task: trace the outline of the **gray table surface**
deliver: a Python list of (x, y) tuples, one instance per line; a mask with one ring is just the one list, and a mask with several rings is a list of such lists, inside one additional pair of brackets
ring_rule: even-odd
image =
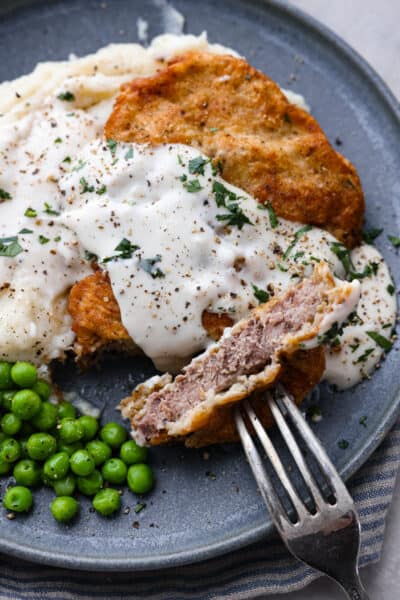
[[(304, 10), (339, 34), (369, 62), (387, 83), (396, 96), (400, 99), (400, 0), (292, 0), (292, 4)], [(400, 478), (398, 478), (392, 505), (387, 518), (387, 526), (382, 558), (379, 564), (369, 566), (362, 570), (361, 575), (372, 600), (396, 600), (400, 598)], [(343, 596), (336, 586), (326, 578), (322, 578), (301, 591), (286, 595), (278, 595), (270, 596), (271, 600), (281, 600), (285, 598), (292, 600), (341, 600)]]

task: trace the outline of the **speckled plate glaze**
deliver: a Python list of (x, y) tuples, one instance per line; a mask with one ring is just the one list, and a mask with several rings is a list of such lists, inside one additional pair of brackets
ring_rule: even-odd
[[(154, 449), (150, 456), (157, 476), (157, 486), (139, 515), (132, 510), (138, 500), (128, 493), (123, 496), (123, 509), (118, 517), (108, 520), (90, 512), (90, 502), (83, 499), (78, 523), (68, 527), (58, 525), (49, 514), (50, 490), (36, 492), (33, 514), (10, 521), (0, 514), (0, 551), (43, 563), (73, 568), (99, 570), (139, 570), (174, 566), (209, 558), (271, 535), (272, 525), (238, 445), (209, 448), (207, 453), (175, 447)], [(400, 110), (394, 98), (379, 78), (359, 56), (327, 29), (298, 11), (281, 4), (248, 0), (174, 0), (174, 6), (186, 17), (185, 31), (195, 33), (207, 30), (210, 39), (234, 47), (283, 86), (302, 93), (330, 139), (358, 168), (366, 195), (368, 225), (385, 228), (385, 232), (399, 236), (400, 199)], [(51, 2), (3, 1), (0, 6), (0, 80), (10, 79), (31, 70), (38, 61), (66, 58), (72, 51), (80, 56), (111, 42), (137, 41), (136, 19), (140, 16), (148, 21), (150, 38), (164, 30), (159, 1), (131, 0), (55, 0)], [(393, 423), (398, 412), (400, 381), (398, 348), (394, 348), (372, 379), (345, 393), (334, 393), (325, 387), (321, 389), (322, 421), (313, 426), (345, 479), (355, 472), (377, 446)], [(155, 372), (146, 359), (109, 359), (104, 362), (101, 370), (79, 374), (72, 364), (56, 367), (56, 378), (63, 390), (74, 390), (103, 409), (107, 419), (120, 418), (113, 407), (136, 384)], [(382, 234), (377, 243), (399, 284), (399, 257)], [(350, 443), (346, 450), (340, 449), (336, 441), (343, 438)], [(358, 421), (367, 414), (366, 428)]]

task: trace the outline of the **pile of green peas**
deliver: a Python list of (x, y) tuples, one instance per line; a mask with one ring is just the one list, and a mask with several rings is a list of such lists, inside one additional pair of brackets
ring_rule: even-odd
[(41, 485), (52, 487), (56, 495), (50, 506), (53, 517), (60, 522), (68, 522), (77, 514), (80, 504), (74, 496), (77, 491), (92, 498), (93, 507), (100, 515), (108, 516), (119, 510), (121, 502), (119, 490), (111, 487), (126, 484), (133, 493), (144, 494), (150, 491), (154, 484), (154, 474), (146, 463), (147, 449), (139, 446), (132, 440), (128, 440), (128, 431), (118, 423), (110, 422), (100, 428), (97, 418), (86, 415), (78, 416), (75, 407), (66, 400), (56, 404), (49, 402), (52, 390), (48, 382), (39, 378), (36, 367), (32, 363), (21, 361), (14, 363), (0, 361), (0, 475), (14, 477), (16, 484), (8, 487), (3, 498), (3, 506), (13, 513), (27, 512), (32, 508), (33, 498), (31, 489)]

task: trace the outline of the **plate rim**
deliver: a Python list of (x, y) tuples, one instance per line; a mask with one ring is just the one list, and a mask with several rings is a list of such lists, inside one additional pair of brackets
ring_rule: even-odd
[[(36, 563), (68, 569), (115, 572), (130, 571), (151, 571), (201, 562), (240, 549), (269, 536), (276, 530), (271, 522), (234, 534), (219, 541), (193, 549), (167, 554), (160, 554), (145, 558), (127, 557), (114, 558), (78, 557), (68, 553), (60, 552), (56, 554), (27, 545), (22, 545), (6, 539), (0, 540), (0, 551)], [(284, 0), (251, 0), (251, 4), (272, 9), (284, 19), (289, 18), (299, 23), (302, 28), (308, 30), (315, 36), (319, 37), (323, 43), (335, 48), (372, 86), (379, 94), (380, 100), (385, 102), (387, 111), (391, 114), (400, 133), (400, 103), (389, 87), (369, 63), (353, 47), (327, 26), (301, 9), (285, 2)], [(400, 412), (400, 389), (391, 406), (388, 407), (377, 429), (357, 450), (339, 471), (344, 480), (349, 479), (366, 461), (381, 443), (394, 424)], [(10, 6), (10, 12), (32, 7), (36, 1), (14, 7)], [(1, 17), (7, 19), (7, 11)]]

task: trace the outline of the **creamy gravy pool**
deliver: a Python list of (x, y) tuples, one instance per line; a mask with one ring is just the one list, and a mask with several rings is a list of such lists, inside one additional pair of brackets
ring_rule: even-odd
[[(24, 358), (41, 362), (60, 356), (74, 343), (66, 308), (67, 293), (72, 284), (91, 272), (87, 253), (96, 255), (102, 268), (107, 269), (124, 325), (133, 339), (160, 369), (174, 369), (210, 343), (201, 324), (202, 311), (228, 312), (235, 321), (244, 317), (250, 308), (312, 272), (313, 264), (325, 259), (339, 278), (346, 275), (334, 237), (324, 231), (276, 218), (271, 211), (264, 210), (246, 193), (224, 182), (205, 157), (187, 146), (168, 145), (153, 149), (142, 146), (110, 143), (100, 137), (120, 83), (138, 74), (151, 74), (157, 67), (157, 58), (170, 56), (192, 46), (221, 52), (220, 46), (208, 47), (205, 38), (163, 36), (146, 51), (137, 46), (115, 47), (100, 51), (99, 68), (94, 57), (79, 59), (81, 66), (63, 62), (65, 72), (54, 75), (55, 85), (44, 98), (42, 92), (30, 93), (31, 107), (19, 101), (7, 108), (0, 130), (0, 187), (5, 197), (0, 205), (0, 237), (9, 256), (0, 256), (0, 304), (1, 356), (12, 360)], [(369, 272), (361, 281), (361, 301), (342, 332), (331, 336), (332, 348), (327, 351), (326, 379), (342, 388), (353, 384), (372, 371), (384, 352), (367, 331), (389, 338), (396, 313), (395, 296), (390, 292), (392, 283), (386, 265), (375, 248), (364, 245), (350, 253), (356, 273)], [(18, 87), (30, 89), (25, 79)]]

